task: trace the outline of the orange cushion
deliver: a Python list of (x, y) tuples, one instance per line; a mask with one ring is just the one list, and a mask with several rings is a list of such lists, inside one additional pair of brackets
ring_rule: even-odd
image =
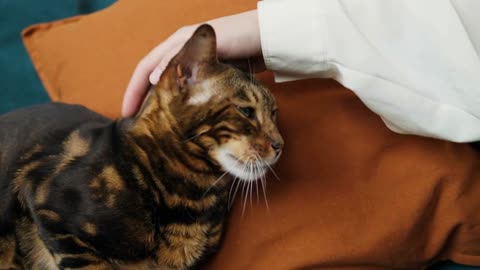
[[(242, 216), (243, 201), (238, 200), (231, 217), (223, 248), (205, 269), (385, 269), (398, 268), (419, 269), (441, 260), (450, 259), (463, 264), (480, 265), (480, 171), (479, 156), (469, 146), (424, 138), (394, 134), (348, 90), (329, 80), (310, 80), (274, 85), (270, 74), (261, 74), (261, 79), (275, 92), (280, 108), (280, 125), (286, 140), (286, 150), (276, 169), (281, 180), (277, 181), (272, 176), (268, 181), (268, 210), (262, 200), (253, 199), (253, 206), (248, 202)], [(24, 31), (24, 42), (52, 100), (83, 104), (110, 117), (118, 117), (124, 89), (138, 61), (153, 47), (181, 26), (256, 8), (256, 1), (187, 0), (171, 1), (145, 0), (122, 0), (105, 10), (94, 14), (33, 26)]]

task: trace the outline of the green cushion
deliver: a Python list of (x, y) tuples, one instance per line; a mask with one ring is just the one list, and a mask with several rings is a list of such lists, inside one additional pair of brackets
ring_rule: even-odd
[(431, 268), (431, 270), (479, 270), (480, 268), (480, 267), (476, 267), (464, 266), (449, 262)]
[(21, 107), (35, 104), (48, 102), (49, 99), (38, 77), (22, 44), (20, 33), (26, 27), (32, 24), (50, 21), (94, 11), (105, 7), (114, 2), (114, 0), (71, 0), (67, 1), (49, 0), (35, 1), (37, 0), (15, 0), (7, 1), (0, 1), (0, 76), (1, 80), (0, 89), (0, 114)]

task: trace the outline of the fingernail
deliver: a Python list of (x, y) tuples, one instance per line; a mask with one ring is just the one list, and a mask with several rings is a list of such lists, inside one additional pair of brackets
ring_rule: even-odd
[(161, 69), (157, 68), (156, 67), (152, 73), (151, 73), (149, 77), (150, 83), (154, 85), (158, 83), (160, 75), (161, 75)]

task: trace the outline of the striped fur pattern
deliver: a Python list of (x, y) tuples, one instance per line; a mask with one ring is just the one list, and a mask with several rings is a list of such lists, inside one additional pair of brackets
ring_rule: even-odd
[(281, 152), (283, 141), (276, 124), (276, 103), (269, 91), (240, 71), (216, 61), (215, 35), (211, 26), (205, 25), (199, 28), (164, 72), (158, 85), (151, 89), (139, 113), (134, 117), (112, 121), (80, 106), (55, 103), (31, 107), (0, 116), (0, 269), (34, 269), (39, 270), (64, 269), (196, 269), (201, 262), (218, 249), (221, 241), (227, 209), (228, 192), (232, 177), (245, 181), (254, 181), (264, 176), (267, 167), (275, 163)]

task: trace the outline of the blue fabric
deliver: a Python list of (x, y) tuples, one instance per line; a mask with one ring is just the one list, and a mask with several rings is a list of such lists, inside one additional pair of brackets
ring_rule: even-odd
[(452, 263), (453, 262), (449, 262), (431, 268), (431, 270), (479, 270), (480, 268), (480, 267), (474, 267), (464, 266)]
[(21, 107), (35, 104), (48, 102), (49, 98), (44, 89), (23, 46), (20, 34), (23, 29), (32, 24), (61, 19), (67, 17), (91, 12), (107, 6), (114, 2), (114, 0), (71, 0), (67, 1), (51, 0), (0, 0), (0, 100), (0, 114)]

